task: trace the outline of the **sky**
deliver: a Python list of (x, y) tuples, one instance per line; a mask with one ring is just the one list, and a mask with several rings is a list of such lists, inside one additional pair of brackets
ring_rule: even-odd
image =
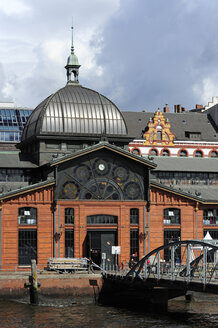
[(64, 0), (0, 0), (0, 102), (13, 101), (15, 105), (34, 108), (45, 98), (66, 84), (66, 72), (64, 67), (70, 54), (72, 18), (74, 27), (74, 42), (75, 52), (81, 65), (79, 79), (83, 86), (96, 90), (109, 98), (122, 110), (140, 111), (144, 110), (152, 112), (168, 104), (172, 112), (174, 104), (180, 104), (188, 109), (195, 108), (196, 104), (206, 105), (214, 96), (218, 96), (218, 0), (212, 0)]

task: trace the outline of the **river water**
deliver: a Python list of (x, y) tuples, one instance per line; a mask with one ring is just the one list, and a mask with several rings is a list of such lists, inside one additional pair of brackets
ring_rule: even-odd
[(168, 313), (163, 315), (140, 313), (125, 309), (95, 305), (93, 299), (40, 299), (40, 305), (35, 306), (28, 304), (28, 299), (18, 300), (0, 300), (0, 327), (9, 328), (51, 328), (59, 327), (63, 328), (74, 327), (105, 327), (109, 328), (124, 327), (150, 327), (148, 328), (175, 327), (181, 328), (188, 327), (200, 327), (198, 328), (218, 327), (218, 297), (213, 295), (196, 294), (193, 302), (187, 302), (182, 298), (169, 301), (169, 308)]

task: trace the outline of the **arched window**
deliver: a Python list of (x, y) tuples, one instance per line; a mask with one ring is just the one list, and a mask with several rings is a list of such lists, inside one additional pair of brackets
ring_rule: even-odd
[(65, 208), (65, 224), (74, 224), (74, 208)]
[(158, 154), (156, 149), (151, 149), (150, 154), (150, 155), (155, 156), (159, 155)]
[(131, 208), (130, 211), (130, 224), (139, 224), (139, 209), (137, 208)]
[(185, 150), (181, 150), (179, 154), (180, 157), (187, 157), (187, 151)]
[(195, 153), (195, 157), (203, 157), (203, 155), (202, 151), (196, 151)]
[(162, 132), (163, 131), (159, 130), (157, 132), (157, 140), (162, 140)]
[(169, 150), (165, 149), (162, 151), (162, 156), (169, 156)]
[(164, 224), (180, 224), (181, 220), (180, 215), (181, 217), (180, 212), (181, 212), (180, 209), (174, 208), (167, 208), (165, 209), (164, 210)]
[(212, 158), (217, 158), (218, 156), (218, 155), (217, 151), (211, 151), (210, 156)]
[(20, 207), (18, 211), (18, 221), (19, 225), (36, 225), (37, 223), (37, 209), (32, 207)]
[(140, 153), (138, 149), (133, 149), (132, 152), (134, 155), (140, 155)]

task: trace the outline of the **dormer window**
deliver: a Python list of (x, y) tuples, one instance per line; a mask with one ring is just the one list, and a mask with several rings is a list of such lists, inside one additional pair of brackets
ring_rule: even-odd
[(185, 137), (190, 139), (191, 140), (201, 140), (201, 132), (195, 132), (185, 131)]

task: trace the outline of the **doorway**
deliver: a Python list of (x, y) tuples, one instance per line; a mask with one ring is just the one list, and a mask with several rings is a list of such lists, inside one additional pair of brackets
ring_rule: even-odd
[(112, 253), (112, 246), (118, 245), (117, 244), (117, 232), (115, 231), (104, 231), (100, 230), (102, 231), (88, 231), (87, 239), (87, 256), (91, 258), (93, 262), (100, 266), (101, 266), (102, 262), (102, 256), (105, 256), (106, 264), (109, 265), (114, 265), (115, 263), (115, 259), (113, 254)]

